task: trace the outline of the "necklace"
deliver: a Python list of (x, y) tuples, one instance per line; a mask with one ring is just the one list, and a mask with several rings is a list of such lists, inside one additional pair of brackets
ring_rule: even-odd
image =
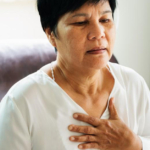
[(53, 68), (52, 62), (51, 64), (51, 68), (52, 78), (54, 82), (55, 80)]

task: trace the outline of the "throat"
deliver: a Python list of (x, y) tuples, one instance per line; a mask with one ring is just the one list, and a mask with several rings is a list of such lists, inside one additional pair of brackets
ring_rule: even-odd
[(91, 85), (87, 84), (81, 84), (80, 82), (80, 84), (76, 82), (70, 82), (72, 83), (68, 82), (68, 87), (70, 87), (70, 89), (71, 89), (78, 94), (84, 97), (93, 97), (98, 93), (100, 93), (101, 89), (98, 83), (98, 82), (94, 84), (89, 84)]
[(81, 95), (94, 95), (98, 92), (102, 90), (104, 78), (103, 80), (103, 74), (98, 71), (95, 75), (91, 77), (92, 76), (84, 76), (80, 75), (82, 76), (76, 75), (71, 73), (67, 74), (64, 72), (58, 67), (58, 70), (60, 77), (58, 78), (62, 80), (60, 81), (65, 83), (63, 84), (68, 87), (68, 88), (73, 90), (75, 92)]

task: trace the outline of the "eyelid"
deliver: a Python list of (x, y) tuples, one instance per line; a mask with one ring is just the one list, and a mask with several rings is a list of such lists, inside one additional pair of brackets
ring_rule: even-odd
[[(78, 25), (84, 25), (88, 23), (90, 21), (81, 21), (77, 22), (73, 23), (73, 24)], [(100, 22), (104, 23), (108, 23), (112, 20), (110, 19), (100, 19)]]
[(101, 19), (100, 22), (103, 22), (104, 20), (104, 23), (110, 22), (112, 20), (110, 19)]
[(76, 22), (73, 24), (82, 25), (87, 24), (89, 22), (87, 21), (78, 21), (80, 22)]

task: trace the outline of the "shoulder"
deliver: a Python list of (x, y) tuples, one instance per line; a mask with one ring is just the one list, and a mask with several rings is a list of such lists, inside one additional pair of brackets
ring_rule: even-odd
[(145, 82), (142, 76), (132, 69), (128, 67), (123, 66), (115, 63), (109, 63), (109, 65), (114, 75), (119, 81), (124, 83), (124, 84), (129, 86), (130, 85), (139, 85), (139, 86)]
[[(114, 76), (117, 81), (118, 84), (119, 82), (119, 87), (124, 89), (125, 92), (127, 97), (131, 104), (132, 101), (133, 103), (133, 108), (137, 103), (138, 106), (136, 107), (141, 107), (145, 108), (147, 103), (148, 105), (150, 102), (150, 92), (148, 87), (143, 77), (137, 73), (137, 72), (132, 69), (118, 64), (110, 63), (109, 65)], [(134, 102), (136, 101), (136, 103), (135, 104)], [(137, 102), (138, 100), (138, 104)]]
[(138, 76), (136, 77), (141, 77), (137, 72), (130, 68), (119, 64), (113, 63), (109, 63), (109, 64), (111, 68), (115, 74), (119, 73), (123, 73), (121, 74), (129, 77)]
[[(42, 95), (39, 86), (43, 86), (45, 84), (44, 79), (45, 78), (42, 73), (38, 71), (28, 76), (21, 80), (11, 87), (11, 88), (6, 95), (5, 95), (0, 104), (0, 124), (1, 128), (5, 129), (6, 134), (13, 134), (15, 138), (15, 136), (17, 136), (23, 132), (27, 138), (27, 136), (26, 133), (29, 134), (26, 132), (28, 126), (30, 127), (34, 124), (35, 120), (35, 117), (39, 115), (40, 110), (41, 102), (38, 98)], [(14, 130), (13, 129), (14, 125), (19, 130), (21, 131), (16, 134), (13, 133)], [(29, 132), (31, 133), (31, 128), (29, 128)], [(2, 124), (2, 123), (6, 125), (4, 127)], [(3, 119), (3, 118), (7, 118), (8, 119)], [(9, 131), (6, 129), (9, 128)]]
[(41, 71), (38, 71), (34, 73), (29, 75), (26, 77), (22, 79), (13, 85), (8, 92), (8, 94), (15, 92), (15, 93), (18, 92), (18, 93), (21, 92), (21, 93), (23, 92), (37, 88), (37, 85), (40, 84), (44, 84), (44, 78), (45, 78), (42, 73)]
[(0, 104), (0, 111), (1, 115), (8, 115), (4, 112), (10, 112), (12, 114), (19, 114), (23, 116), (27, 123), (30, 119), (30, 116), (33, 116), (31, 117), (38, 115), (39, 112), (41, 112), (41, 106), (46, 105), (49, 101), (51, 102), (53, 91), (54, 93), (55, 88), (53, 85), (53, 80), (48, 77), (44, 72), (38, 71), (34, 73), (33, 73), (21, 80), (11, 87), (11, 88), (6, 95), (5, 95)]
[(34, 72), (36, 73), (31, 74), (19, 81), (11, 87), (9, 91), (7, 93), (2, 100), (3, 101), (9, 97), (12, 97), (15, 101), (16, 103), (20, 103), (22, 101), (26, 101), (26, 102), (30, 100), (31, 102), (33, 99), (37, 99), (34, 97), (38, 97), (42, 96), (42, 93), (47, 86), (50, 86), (52, 81), (51, 80), (48, 76), (45, 76), (47, 75), (43, 73), (45, 72), (43, 72), (39, 70), (40, 71)]

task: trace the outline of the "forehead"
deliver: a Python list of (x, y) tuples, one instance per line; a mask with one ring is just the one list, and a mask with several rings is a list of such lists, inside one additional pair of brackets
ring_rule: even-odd
[(86, 15), (88, 16), (94, 13), (98, 14), (100, 15), (104, 13), (102, 12), (111, 12), (111, 9), (108, 1), (101, 1), (103, 2), (99, 2), (96, 4), (86, 3), (77, 10), (76, 11), (67, 13), (63, 16), (61, 17), (64, 19), (70, 19), (82, 16), (86, 16)]

